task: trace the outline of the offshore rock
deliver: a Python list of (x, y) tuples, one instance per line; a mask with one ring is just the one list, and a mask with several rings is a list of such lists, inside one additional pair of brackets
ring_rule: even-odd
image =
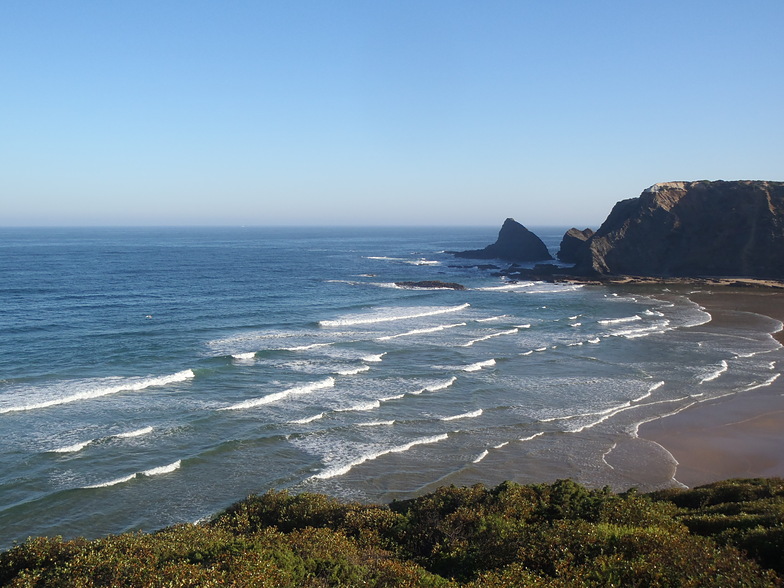
[(574, 228), (570, 228), (564, 235), (561, 241), (557, 256), (560, 261), (567, 263), (577, 263), (580, 258), (580, 251), (585, 248), (587, 242), (594, 233), (592, 229), (588, 228), (581, 230)]
[(466, 290), (465, 286), (461, 284), (452, 282), (445, 282), (437, 280), (427, 280), (425, 281), (407, 281), (395, 282), (395, 285), (402, 288), (427, 289), (431, 289), (435, 288), (442, 289)]
[(512, 218), (507, 218), (500, 231), (496, 242), (480, 250), (471, 250), (459, 252), (451, 252), (457, 257), (476, 259), (499, 259), (511, 261), (536, 261), (553, 259), (545, 245), (540, 238)]
[(637, 198), (619, 202), (582, 251), (575, 270), (582, 273), (623, 274), (642, 276), (675, 277), (721, 276), (763, 278), (784, 278), (784, 182), (760, 181), (697, 181), (660, 183), (648, 188)]

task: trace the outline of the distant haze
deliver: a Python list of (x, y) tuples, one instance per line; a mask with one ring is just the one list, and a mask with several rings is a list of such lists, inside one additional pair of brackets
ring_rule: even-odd
[(498, 225), (510, 215), (527, 226), (554, 225), (598, 226), (617, 200), (633, 197), (657, 181), (709, 179), (783, 179), (784, 71), (781, 29), (784, 5), (780, 0), (751, 2), (509, 2), (505, 1), (287, 2), (32, 2), (9, 0), (0, 3), (0, 117), (0, 225)]

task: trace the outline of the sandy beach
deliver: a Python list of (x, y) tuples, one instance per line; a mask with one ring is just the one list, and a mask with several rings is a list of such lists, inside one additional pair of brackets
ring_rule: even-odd
[[(784, 378), (778, 378), (772, 385), (695, 405), (677, 414), (643, 424), (639, 429), (639, 437), (657, 443), (670, 452), (678, 463), (674, 477), (681, 483), (690, 487), (734, 477), (784, 477)], [(718, 288), (692, 295), (692, 299), (706, 308), (712, 315), (714, 321), (731, 320), (742, 320), (744, 313), (756, 313), (784, 321), (784, 294), (777, 290), (762, 288), (743, 290)], [(774, 336), (784, 344), (784, 334), (780, 332)]]

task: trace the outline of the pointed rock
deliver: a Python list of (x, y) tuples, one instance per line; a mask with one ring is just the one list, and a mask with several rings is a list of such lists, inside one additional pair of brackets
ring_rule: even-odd
[(512, 218), (507, 218), (500, 231), (496, 242), (480, 250), (471, 250), (452, 253), (458, 257), (476, 259), (500, 259), (510, 261), (532, 261), (549, 260), (553, 258), (540, 238)]

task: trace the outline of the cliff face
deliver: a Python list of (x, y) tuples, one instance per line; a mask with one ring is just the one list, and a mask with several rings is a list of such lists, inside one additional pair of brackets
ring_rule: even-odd
[(561, 241), (557, 256), (560, 261), (567, 263), (578, 263), (580, 252), (584, 247), (586, 242), (594, 233), (592, 229), (588, 228), (581, 230), (574, 228), (570, 228), (564, 235)]
[(476, 259), (501, 259), (511, 261), (536, 261), (553, 259), (546, 247), (539, 237), (511, 218), (507, 218), (500, 231), (496, 242), (480, 250), (471, 250), (452, 253), (458, 257)]
[(577, 270), (585, 272), (677, 277), (722, 276), (773, 278), (784, 278), (784, 182), (754, 181), (663, 182), (648, 188), (637, 198), (619, 202), (599, 229), (578, 252)]

